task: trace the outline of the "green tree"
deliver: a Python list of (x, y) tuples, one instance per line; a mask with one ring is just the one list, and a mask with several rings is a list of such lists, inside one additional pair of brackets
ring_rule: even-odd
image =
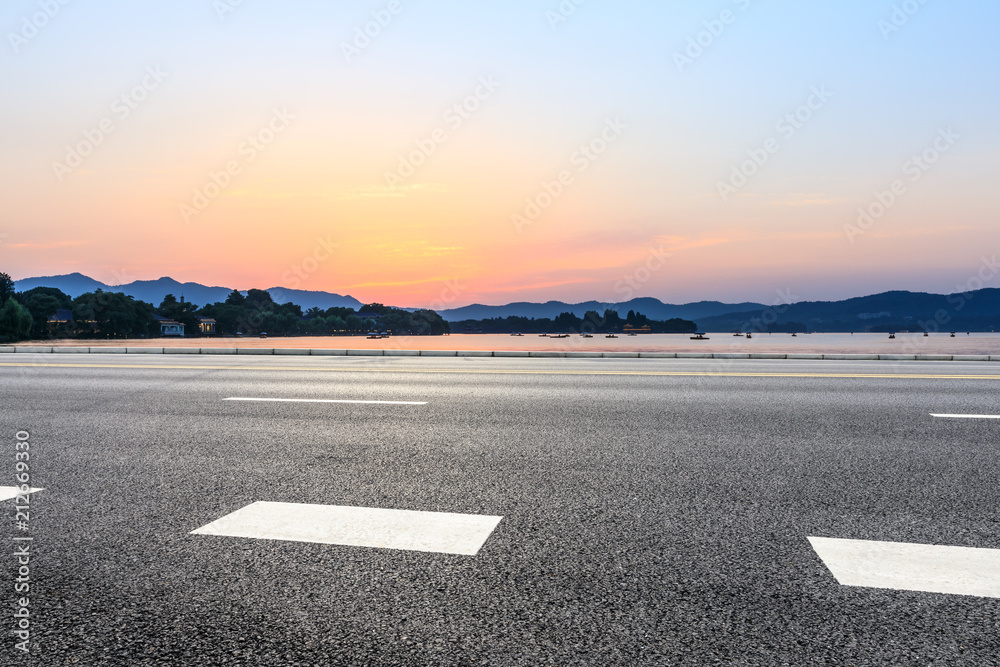
[(374, 303), (363, 305), (359, 312), (378, 315), (385, 315), (390, 309), (390, 308), (380, 303)]
[(105, 292), (99, 289), (94, 292), (84, 294), (73, 300), (73, 314), (78, 335), (108, 338), (126, 338), (143, 337), (159, 334), (158, 324), (153, 317), (153, 309), (151, 305), (141, 301), (137, 301), (122, 293)]
[(249, 289), (247, 293), (245, 300), (246, 307), (260, 311), (268, 311), (273, 309), (275, 305), (271, 296), (266, 290), (254, 289)]
[(0, 306), (4, 305), (7, 300), (14, 296), (15, 292), (14, 283), (10, 276), (6, 273), (0, 273)]
[(301, 307), (297, 304), (290, 302), (286, 302), (275, 307), (274, 309), (276, 312), (288, 314), (293, 316), (297, 319), (303, 317)]
[(345, 320), (341, 317), (336, 315), (332, 315), (325, 318), (327, 325), (327, 332), (330, 333), (343, 332), (346, 328)]
[(580, 328), (581, 320), (571, 312), (565, 312), (558, 315), (553, 322), (555, 329), (560, 332), (577, 332)]
[(330, 317), (334, 316), (346, 319), (348, 316), (356, 313), (353, 309), (346, 307), (331, 307), (326, 310), (324, 314), (325, 317)]
[(243, 294), (237, 290), (234, 289), (226, 298), (225, 304), (229, 305), (240, 306), (244, 306), (246, 300)]
[(648, 317), (638, 312), (630, 310), (627, 317), (626, 323), (634, 327), (641, 327), (650, 324)]
[(21, 340), (29, 337), (32, 329), (33, 319), (29, 310), (19, 303), (16, 299), (8, 297), (0, 309), (0, 340), (11, 341)]
[(358, 315), (352, 313), (345, 318), (345, 330), (353, 332), (357, 332), (362, 330), (364, 326), (364, 323)]
[(327, 328), (327, 324), (326, 319), (321, 316), (315, 316), (309, 320), (305, 327), (308, 332), (314, 334), (321, 334), (326, 332)]
[(610, 332), (619, 331), (624, 324), (624, 323), (616, 310), (606, 309), (604, 313), (604, 319), (605, 325), (602, 331)]
[(30, 311), (33, 319), (32, 336), (38, 338), (49, 336), (55, 333), (66, 333), (66, 331), (59, 332), (50, 330), (49, 318), (61, 309), (69, 309), (73, 305), (70, 297), (57, 288), (45, 287), (36, 287), (18, 294), (14, 297)]
[(416, 334), (427, 335), (441, 335), (445, 333), (450, 333), (450, 325), (437, 312), (427, 309), (421, 309), (410, 314), (411, 326), (411, 331)]

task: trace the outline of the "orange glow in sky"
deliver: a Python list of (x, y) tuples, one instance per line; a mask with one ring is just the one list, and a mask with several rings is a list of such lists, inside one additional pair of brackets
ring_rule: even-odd
[[(960, 285), (1000, 243), (992, 185), (998, 149), (997, 88), (967, 83), (997, 80), (1000, 57), (976, 48), (992, 39), (985, 20), (929, 3), (897, 35), (883, 36), (872, 3), (853, 1), (811, 9), (809, 20), (757, 3), (734, 3), (735, 21), (691, 62), (676, 58), (712, 13), (695, 2), (628, 10), (591, 2), (554, 27), (537, 4), (518, 1), (489, 8), (409, 5), (364, 49), (342, 49), (375, 9), (316, 3), (308, 20), (271, 3), (245, 3), (221, 17), (203, 2), (141, 9), (124, 2), (70, 4), (34, 37), (12, 46), (2, 65), (4, 85), (0, 269), (17, 278), (80, 272), (112, 285), (163, 276), (241, 289), (277, 286), (328, 291), (395, 305), (453, 307), (475, 302), (620, 300), (648, 295), (668, 302), (770, 300), (789, 291), (801, 300), (842, 298), (892, 289), (947, 292)], [(34, 4), (15, 2), (4, 11), (3, 26), (15, 31)]]

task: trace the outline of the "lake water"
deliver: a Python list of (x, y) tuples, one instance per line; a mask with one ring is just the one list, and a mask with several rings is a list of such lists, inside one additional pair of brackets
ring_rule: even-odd
[(736, 337), (729, 333), (708, 333), (708, 340), (691, 341), (689, 335), (647, 334), (609, 339), (600, 334), (587, 339), (578, 335), (557, 339), (528, 334), (518, 337), (501, 334), (455, 334), (447, 336), (395, 336), (385, 339), (370, 340), (362, 336), (269, 337), (216, 338), (117, 340), (86, 341), (81, 340), (41, 341), (26, 344), (53, 346), (57, 345), (155, 347), (205, 347), (354, 349), (588, 351), (687, 352), (862, 353), (885, 354), (985, 354), (1000, 355), (1000, 333), (960, 333), (953, 339), (945, 332), (925, 337), (921, 334), (896, 334), (896, 339), (889, 339), (887, 334), (860, 333), (850, 334), (754, 334), (753, 338)]

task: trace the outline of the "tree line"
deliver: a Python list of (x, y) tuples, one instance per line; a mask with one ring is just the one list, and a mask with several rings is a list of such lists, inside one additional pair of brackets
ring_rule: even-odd
[(679, 318), (673, 318), (663, 321), (653, 320), (631, 309), (623, 319), (616, 310), (606, 309), (603, 315), (594, 310), (586, 311), (581, 318), (570, 312), (564, 312), (553, 318), (530, 318), (519, 316), (498, 317), (479, 320), (467, 320), (451, 323), (455, 331), (494, 333), (621, 333), (628, 326), (635, 330), (648, 326), (650, 333), (691, 333), (697, 331), (697, 323)]
[[(158, 307), (119, 292), (105, 292), (100, 289), (72, 298), (57, 288), (39, 287), (17, 293), (9, 275), (0, 272), (0, 343), (35, 338), (139, 338), (160, 336), (160, 325), (154, 314), (183, 324), (186, 336), (197, 335), (200, 330), (200, 318), (212, 318), (216, 321), (215, 333), (219, 335), (257, 335), (264, 332), (277, 335), (311, 335), (356, 334), (375, 330), (408, 335), (438, 335), (450, 332), (448, 323), (432, 310), (408, 311), (376, 303), (364, 305), (357, 311), (349, 307), (313, 308), (304, 313), (299, 305), (292, 303), (276, 303), (266, 290), (250, 289), (245, 295), (234, 289), (224, 301), (200, 307), (167, 294)], [(49, 321), (60, 311), (68, 311), (72, 316), (64, 321)]]

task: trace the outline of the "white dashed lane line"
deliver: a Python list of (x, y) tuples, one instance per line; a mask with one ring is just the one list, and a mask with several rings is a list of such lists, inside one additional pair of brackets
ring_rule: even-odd
[(840, 585), (1000, 598), (1000, 549), (977, 548), (818, 537), (809, 536), (808, 541)]
[(930, 416), (937, 418), (966, 419), (1000, 419), (1000, 415), (967, 414), (939, 414), (931, 413)]
[(307, 399), (285, 398), (265, 398), (243, 397), (229, 397), (221, 400), (230, 401), (278, 402), (317, 403), (354, 404), (398, 405), (426, 405), (428, 402), (410, 401), (390, 401), (368, 400), (328, 399)]
[(192, 534), (280, 540), (475, 556), (503, 517), (482, 515), (278, 502), (255, 502), (193, 531)]

